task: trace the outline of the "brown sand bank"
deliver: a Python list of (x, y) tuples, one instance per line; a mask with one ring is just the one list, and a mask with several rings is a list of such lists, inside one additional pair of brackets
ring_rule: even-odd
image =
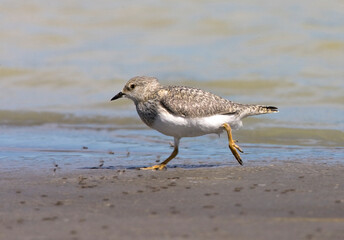
[(78, 169), (65, 173), (59, 170), (54, 176), (51, 172), (47, 173), (25, 172), (2, 172), (0, 178), (0, 239), (127, 239), (310, 239), (343, 239), (344, 233), (344, 165), (288, 163), (273, 166), (237, 167), (185, 169), (170, 169), (161, 172), (130, 170), (122, 171), (101, 169), (87, 170)]

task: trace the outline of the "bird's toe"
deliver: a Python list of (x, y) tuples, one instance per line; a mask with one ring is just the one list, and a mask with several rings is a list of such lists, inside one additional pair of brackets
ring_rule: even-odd
[(140, 168), (140, 170), (165, 170), (167, 169), (165, 164), (160, 164), (156, 165), (149, 167)]

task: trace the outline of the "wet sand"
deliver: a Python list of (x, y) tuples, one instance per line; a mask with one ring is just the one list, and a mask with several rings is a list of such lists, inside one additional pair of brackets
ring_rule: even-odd
[(0, 179), (1, 198), (0, 203), (0, 239), (176, 239), (341, 239), (344, 235), (344, 165), (308, 164), (287, 162), (276, 165), (186, 169), (176, 168), (158, 172), (153, 171), (95, 169), (77, 169), (65, 173), (62, 169), (55, 171), (29, 171), (1, 172)]

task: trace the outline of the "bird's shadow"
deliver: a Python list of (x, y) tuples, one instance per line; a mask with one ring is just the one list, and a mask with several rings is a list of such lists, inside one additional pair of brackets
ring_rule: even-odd
[[(167, 166), (167, 169), (195, 169), (208, 168), (221, 167), (230, 166), (234, 166), (234, 164), (172, 164)], [(148, 166), (144, 165), (130, 166), (124, 165), (120, 165), (116, 166), (112, 166), (92, 167), (83, 167), (78, 169), (89, 169), (96, 170), (94, 169), (103, 170), (140, 170), (140, 169)]]

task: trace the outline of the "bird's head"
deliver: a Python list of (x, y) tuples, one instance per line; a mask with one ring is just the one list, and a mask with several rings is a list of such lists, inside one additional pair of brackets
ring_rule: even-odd
[(161, 86), (157, 79), (153, 77), (139, 76), (138, 76), (129, 80), (124, 87), (122, 91), (115, 95), (111, 100), (111, 101), (124, 97), (126, 97), (132, 100), (136, 103), (143, 101), (148, 100), (151, 95), (158, 90)]

